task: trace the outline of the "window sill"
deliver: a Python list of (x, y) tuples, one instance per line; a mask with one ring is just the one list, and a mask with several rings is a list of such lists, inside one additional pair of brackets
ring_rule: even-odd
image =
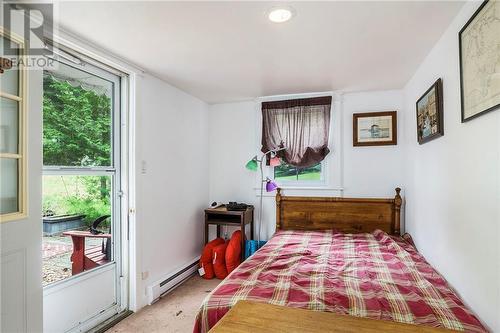
[[(314, 186), (279, 186), (279, 188), (285, 191), (284, 195), (304, 195), (303, 191), (308, 193), (315, 192), (332, 192), (332, 195), (337, 195), (342, 196), (344, 189), (340, 187), (322, 186), (312, 187)], [(266, 192), (264, 187), (263, 197), (275, 197), (277, 191), (270, 192)], [(260, 187), (254, 187), (255, 192), (257, 197), (261, 196), (260, 195)]]

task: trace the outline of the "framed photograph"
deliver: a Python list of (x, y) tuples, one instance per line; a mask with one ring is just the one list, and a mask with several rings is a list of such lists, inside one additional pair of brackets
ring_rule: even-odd
[(357, 113), (353, 114), (353, 146), (372, 146), (397, 145), (397, 111), (388, 111), (385, 112)]
[(478, 9), (462, 29), (459, 34), (460, 69), (461, 89), (461, 108), (462, 122), (470, 120), (492, 110), (497, 109), (500, 105), (500, 1), (484, 1)]
[(417, 129), (417, 136), (418, 142), (420, 145), (436, 138), (444, 135), (443, 116), (442, 80), (438, 79), (423, 95), (416, 103)]

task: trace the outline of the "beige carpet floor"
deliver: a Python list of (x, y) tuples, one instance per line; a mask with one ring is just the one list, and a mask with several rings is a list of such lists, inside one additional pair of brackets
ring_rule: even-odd
[(202, 301), (221, 281), (217, 279), (207, 280), (195, 275), (151, 306), (147, 306), (138, 312), (131, 315), (107, 331), (109, 333), (120, 333), (131, 332), (135, 333), (148, 332), (185, 333), (192, 333), (195, 318)]

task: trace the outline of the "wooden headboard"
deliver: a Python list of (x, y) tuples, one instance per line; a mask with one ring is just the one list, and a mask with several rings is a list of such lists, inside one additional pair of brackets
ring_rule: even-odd
[(371, 232), (376, 229), (382, 230), (390, 234), (400, 235), (400, 212), (402, 201), (400, 194), (401, 188), (395, 188), (396, 194), (393, 199), (369, 198), (314, 197), (292, 196), (283, 196), (280, 189), (278, 187), (276, 198), (276, 230), (311, 230), (334, 229), (344, 232), (351, 233), (358, 233)]

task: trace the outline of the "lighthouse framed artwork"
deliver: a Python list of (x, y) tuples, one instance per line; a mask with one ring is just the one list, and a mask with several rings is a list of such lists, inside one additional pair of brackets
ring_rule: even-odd
[(397, 111), (384, 111), (382, 112), (356, 113), (353, 114), (353, 146), (374, 146), (397, 145)]

